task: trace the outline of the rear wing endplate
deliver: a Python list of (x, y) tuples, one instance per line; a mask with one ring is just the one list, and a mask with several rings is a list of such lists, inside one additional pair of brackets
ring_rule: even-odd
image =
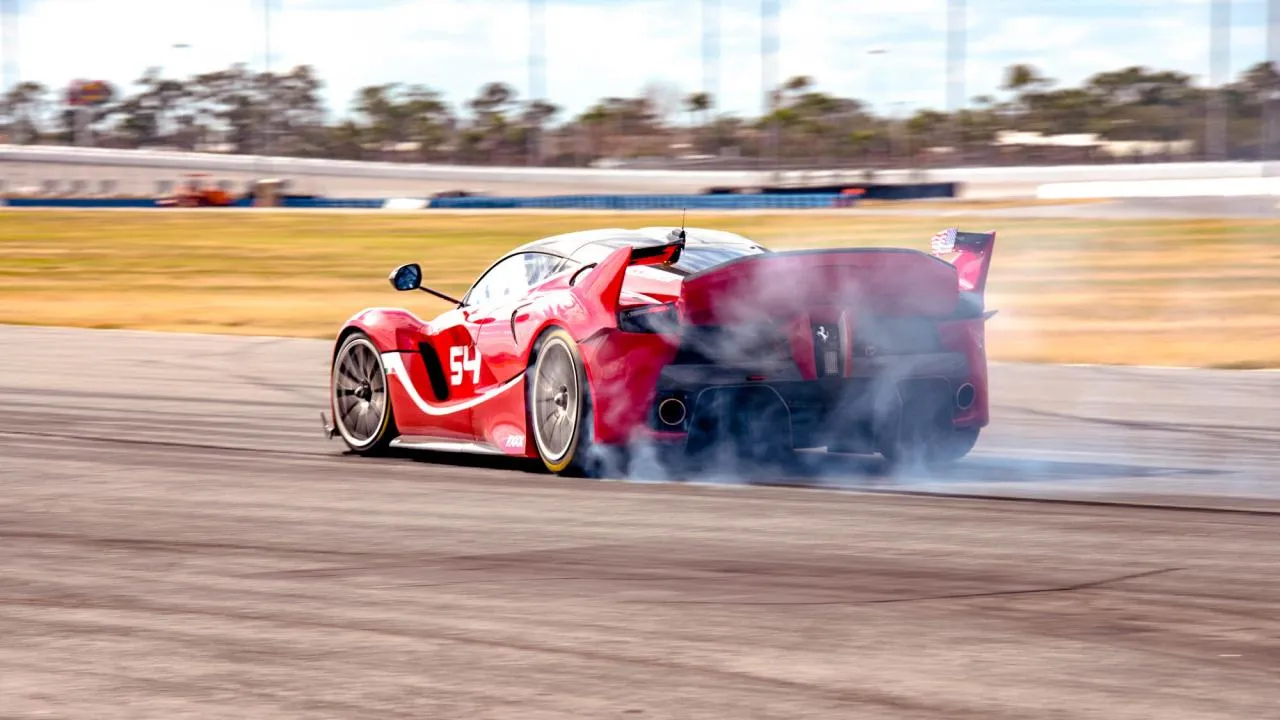
[(631, 253), (629, 265), (649, 265), (672, 264), (677, 263), (686, 245), (686, 232), (682, 229), (675, 229), (668, 234), (666, 243), (655, 246), (633, 247)]
[(949, 228), (934, 235), (931, 243), (932, 255), (939, 257), (955, 254), (950, 261), (956, 268), (961, 290), (982, 295), (984, 292), (996, 235), (995, 231), (981, 232), (961, 231), (955, 228)]
[(955, 228), (949, 228), (934, 235), (932, 239), (932, 254), (939, 256), (957, 252), (971, 251), (978, 252), (987, 252), (994, 243), (995, 231), (981, 232), (961, 231)]

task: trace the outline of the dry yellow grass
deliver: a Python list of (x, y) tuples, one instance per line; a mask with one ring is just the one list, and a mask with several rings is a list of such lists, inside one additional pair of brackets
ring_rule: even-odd
[[(0, 322), (13, 323), (328, 337), (349, 314), (371, 305), (404, 305), (427, 317), (443, 307), (425, 294), (397, 295), (386, 282), (386, 274), (400, 262), (420, 261), (430, 285), (459, 296), (494, 256), (522, 242), (551, 233), (602, 226), (630, 227), (671, 221), (655, 215), (397, 214), (202, 212), (58, 212), (0, 211)], [(1002, 311), (988, 325), (992, 359), (1045, 361), (1238, 366), (1280, 365), (1280, 223), (1265, 220), (1127, 221), (899, 217), (861, 216), (853, 209), (847, 214), (773, 214), (689, 216), (690, 225), (739, 231), (774, 247), (888, 245), (927, 248), (931, 233), (947, 225), (1000, 231), (989, 288), (990, 305)]]

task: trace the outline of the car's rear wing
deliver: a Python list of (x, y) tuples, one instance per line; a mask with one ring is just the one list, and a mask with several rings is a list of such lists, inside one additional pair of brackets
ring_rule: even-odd
[(661, 245), (633, 247), (628, 264), (633, 265), (651, 265), (674, 264), (678, 262), (686, 244), (686, 231), (682, 228), (673, 230), (666, 237), (667, 242)]
[[(593, 263), (578, 269), (570, 280), (570, 285), (583, 297), (593, 298), (611, 315), (616, 312), (626, 271), (629, 266), (674, 264), (678, 261), (685, 247), (686, 235), (684, 229), (676, 229), (667, 236), (668, 242), (661, 245), (637, 246), (627, 245), (616, 249), (598, 263)], [(578, 282), (578, 276), (583, 273), (582, 280)]]
[(955, 228), (949, 228), (934, 235), (932, 239), (932, 254), (948, 261), (956, 268), (961, 291), (975, 293), (980, 296), (984, 294), (989, 269), (996, 236), (996, 231), (981, 232), (961, 231)]

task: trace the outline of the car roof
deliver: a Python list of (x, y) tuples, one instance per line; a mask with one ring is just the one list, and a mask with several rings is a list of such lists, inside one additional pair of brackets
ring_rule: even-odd
[[(655, 226), (636, 229), (614, 228), (591, 229), (560, 234), (546, 237), (527, 243), (508, 252), (503, 258), (526, 252), (539, 252), (578, 259), (595, 258), (614, 249), (628, 245), (635, 247), (651, 246), (668, 242), (668, 234), (679, 226)], [(766, 250), (761, 245), (741, 235), (724, 231), (699, 228), (686, 228), (686, 245), (736, 246)]]

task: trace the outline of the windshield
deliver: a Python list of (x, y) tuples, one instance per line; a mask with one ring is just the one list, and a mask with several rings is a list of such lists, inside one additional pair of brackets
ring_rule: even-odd
[(764, 253), (764, 249), (756, 246), (698, 245), (687, 245), (683, 251), (677, 263), (669, 267), (684, 274), (691, 274), (705, 270), (744, 256)]

